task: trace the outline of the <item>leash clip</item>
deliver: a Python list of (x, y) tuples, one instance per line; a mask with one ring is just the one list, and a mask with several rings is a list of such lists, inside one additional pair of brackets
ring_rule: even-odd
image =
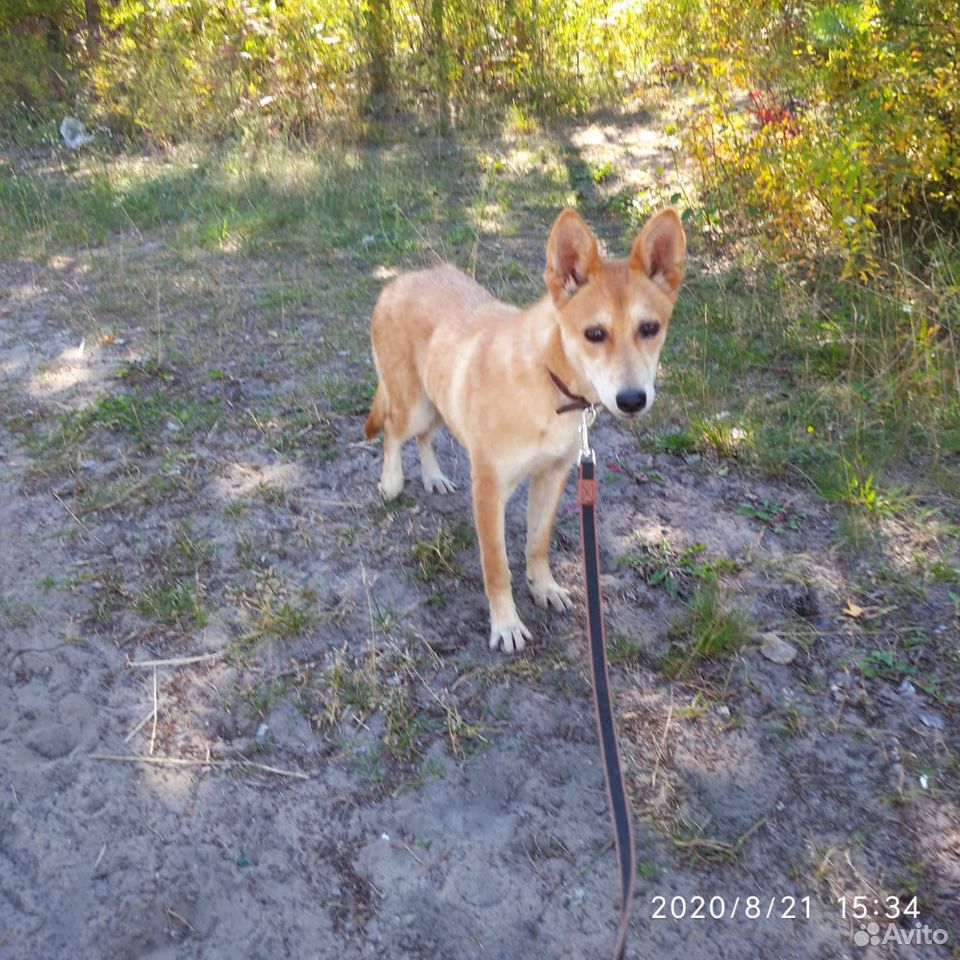
[(595, 406), (591, 404), (582, 410), (581, 419), (581, 423), (578, 428), (581, 439), (581, 444), (577, 461), (578, 465), (586, 459), (591, 462), (595, 462), (595, 455), (589, 444), (588, 430), (594, 423), (596, 419), (597, 413)]

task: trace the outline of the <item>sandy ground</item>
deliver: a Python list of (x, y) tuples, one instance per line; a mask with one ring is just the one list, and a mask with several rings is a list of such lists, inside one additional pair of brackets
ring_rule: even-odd
[[(0, 355), (5, 429), (0, 448), (0, 959), (105, 958), (588, 958), (608, 956), (615, 928), (615, 866), (587, 682), (572, 483), (561, 508), (555, 569), (578, 599), (574, 614), (542, 619), (524, 594), (520, 611), (537, 635), (525, 658), (510, 661), (489, 652), (476, 546), (469, 539), (427, 583), (416, 575), (411, 546), (470, 517), (466, 458), (447, 437), (439, 455), (460, 491), (438, 500), (411, 483), (399, 508), (384, 511), (376, 492), (380, 447), (359, 443), (362, 411), (320, 411), (331, 448), (321, 457), (277, 450), (244, 413), (267, 401), (293, 405), (295, 372), (259, 377), (241, 364), (213, 382), (174, 369), (174, 391), (221, 404), (218, 422), (193, 430), (161, 421), (148, 449), (121, 432), (102, 431), (72, 462), (39, 468), (28, 438), (55, 428), (57, 414), (132, 388), (116, 374), (121, 360), (151, 351), (151, 330), (134, 328), (112, 342), (68, 302), (80, 284), (89, 293), (108, 280), (94, 253), (64, 263), (0, 262)], [(876, 623), (842, 614), (851, 595), (872, 612), (890, 606), (879, 587), (865, 599), (860, 572), (836, 546), (838, 514), (800, 489), (763, 482), (736, 465), (650, 452), (604, 419), (594, 433), (605, 475), (600, 508), (608, 635), (634, 644), (613, 671), (626, 768), (637, 816), (638, 888), (628, 955), (670, 959), (956, 957), (960, 879), (955, 709), (892, 677), (865, 678), (851, 666), (872, 647)], [(638, 537), (735, 561), (724, 580), (733, 599), (753, 616), (753, 635), (776, 630), (800, 651), (789, 666), (768, 662), (755, 640), (683, 682), (669, 680), (659, 666), (680, 603), (618, 559), (637, 550)], [(895, 929), (943, 931), (947, 944), (859, 946), (837, 898), (909, 901), (916, 893), (920, 911)], [(184, 575), (202, 597), (205, 617), (161, 621), (144, 611), (144, 586), (168, 560), (179, 533), (207, 546)], [(946, 591), (885, 611), (881, 630), (955, 631)], [(784, 502), (802, 523), (776, 532), (738, 508), (752, 499)], [(310, 613), (289, 631), (265, 626), (264, 607), (289, 594)], [(524, 505), (521, 495), (508, 508), (509, 550), (519, 571)], [(359, 310), (357, 349), (337, 361), (350, 377), (368, 371)], [(100, 755), (148, 757), (194, 761), (182, 767), (94, 758)], [(323, 316), (304, 316), (304, 342), (324, 331)], [(113, 483), (119, 493), (91, 507), (83, 496)], [(139, 661), (201, 656), (198, 662), (152, 668)], [(371, 680), (375, 709), (349, 683)], [(699, 895), (720, 915), (695, 919)]]

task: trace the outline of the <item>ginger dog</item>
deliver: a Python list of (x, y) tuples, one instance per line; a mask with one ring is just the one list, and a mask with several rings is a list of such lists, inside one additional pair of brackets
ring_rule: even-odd
[(436, 459), (431, 440), (437, 427), (445, 423), (470, 457), (474, 517), (491, 620), (490, 647), (519, 652), (531, 634), (518, 615), (513, 599), (504, 532), (506, 503), (520, 481), (530, 476), (527, 515), (526, 578), (535, 603), (562, 612), (572, 607), (569, 592), (555, 582), (549, 563), (549, 549), (556, 512), (578, 445), (579, 407), (600, 403), (619, 419), (631, 420), (651, 408), (659, 356), (682, 277), (686, 243), (681, 221), (672, 208), (657, 213), (640, 231), (626, 260), (601, 259), (595, 236), (576, 212), (564, 210), (554, 224), (546, 247), (545, 296), (524, 310), (500, 302), (473, 280), (449, 264), (399, 276), (383, 289), (372, 314), (371, 339), (379, 383), (364, 430), (367, 440), (384, 430), (384, 457), (379, 489), (387, 501), (400, 495), (404, 482), (400, 450), (405, 439), (417, 437), (424, 489), (441, 495), (455, 489)]

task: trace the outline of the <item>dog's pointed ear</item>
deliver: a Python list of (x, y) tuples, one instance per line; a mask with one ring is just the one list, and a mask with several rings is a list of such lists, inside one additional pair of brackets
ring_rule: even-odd
[(667, 295), (674, 299), (681, 283), (686, 250), (686, 238), (680, 218), (672, 206), (662, 210), (649, 220), (636, 239), (629, 260), (630, 268), (644, 273)]
[(579, 215), (571, 209), (566, 209), (559, 215), (552, 229), (547, 245), (544, 277), (546, 285), (555, 303), (559, 305), (569, 299), (601, 267), (597, 241), (593, 233)]

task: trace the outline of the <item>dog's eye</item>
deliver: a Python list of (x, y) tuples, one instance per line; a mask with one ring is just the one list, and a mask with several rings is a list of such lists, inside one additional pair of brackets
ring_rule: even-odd
[(660, 323), (657, 321), (644, 321), (639, 326), (638, 331), (641, 337), (648, 338), (655, 336), (660, 332)]
[(606, 339), (607, 335), (606, 331), (602, 327), (594, 326), (586, 329), (584, 334), (587, 340), (593, 343), (598, 343), (602, 342)]

